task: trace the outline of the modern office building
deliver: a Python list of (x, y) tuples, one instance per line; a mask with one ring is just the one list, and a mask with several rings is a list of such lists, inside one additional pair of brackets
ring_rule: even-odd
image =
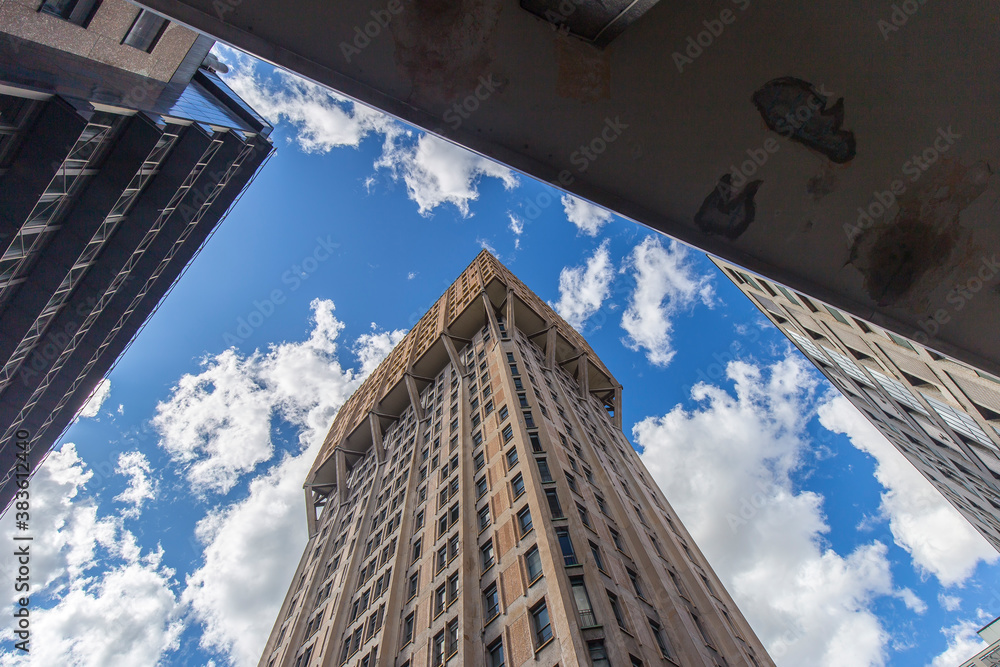
[(583, 338), (485, 250), (458, 278), (339, 411), (305, 483), (310, 537), (259, 664), (263, 667), (401, 666), (639, 665), (771, 665), (770, 658), (621, 431), (621, 387)]
[(35, 469), (184, 268), (272, 152), (269, 124), (245, 105), (210, 68), (200, 67), (212, 43), (122, 0), (81, 2), (0, 3), (0, 208), (0, 506), (6, 507), (15, 493), (17, 455), (27, 452), (31, 471)]
[(988, 646), (968, 660), (962, 663), (959, 667), (996, 667), (1000, 666), (1000, 618), (994, 620), (976, 632), (982, 639), (988, 643)]
[(971, 0), (954, 7), (917, 0), (863, 3), (837, 0), (818, 5), (798, 0), (691, 2), (611, 0), (456, 0), (450, 3), (397, 0), (140, 0), (143, 4), (224, 41), (659, 231), (909, 338), (943, 308), (950, 320), (934, 337), (934, 350), (1000, 376), (1000, 351), (995, 334), (1000, 318), (1000, 269), (960, 311), (949, 306), (950, 289), (974, 279), (981, 261), (994, 261), (1000, 235), (994, 210), (1000, 184), (995, 167), (1000, 146), (1000, 126), (994, 120), (1000, 104), (1000, 38), (993, 1)]
[(751, 274), (731, 264), (713, 258), (717, 266), (878, 429), (947, 498), (994, 547), (1000, 550), (1000, 379), (921, 345), (772, 281)]

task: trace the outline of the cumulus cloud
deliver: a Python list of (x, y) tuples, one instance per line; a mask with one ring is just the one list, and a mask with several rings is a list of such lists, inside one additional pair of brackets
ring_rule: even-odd
[(829, 430), (847, 435), (854, 446), (876, 459), (875, 477), (885, 489), (881, 496), (881, 515), (887, 519), (895, 542), (909, 553), (918, 569), (935, 576), (945, 586), (960, 585), (971, 576), (980, 562), (995, 563), (1000, 555), (874, 426), (844, 397), (836, 396), (819, 407), (820, 422)]
[[(262, 76), (253, 60), (240, 52), (224, 47), (217, 47), (220, 57), (232, 63), (232, 70), (225, 80), (247, 103), (272, 122), (286, 121), (295, 129), (294, 141), (306, 153), (325, 153), (340, 147), (357, 147), (367, 135), (380, 135), (383, 141), (382, 152), (374, 165), (376, 169), (386, 169), (392, 178), (403, 182), (411, 199), (417, 204), (419, 213), (428, 217), (436, 207), (449, 203), (454, 205), (463, 217), (470, 216), (469, 203), (479, 198), (478, 184), (483, 177), (498, 178), (506, 189), (511, 189), (519, 183), (513, 172), (499, 164), (432, 135), (420, 134), (415, 140), (413, 133), (382, 112), (362, 105), (286, 71), (278, 70), (271, 76)], [(370, 192), (375, 180), (367, 178), (364, 185)]]
[(359, 371), (361, 375), (368, 376), (378, 365), (404, 337), (408, 330), (401, 330), (378, 332), (375, 323), (372, 323), (372, 332), (360, 335), (354, 345), (353, 350), (361, 364)]
[[(336, 340), (344, 325), (333, 316), (333, 301), (316, 299), (311, 304), (314, 327), (307, 341), (270, 346), (267, 352), (256, 351), (243, 357), (233, 348), (202, 360), (202, 372), (182, 376), (167, 400), (158, 404), (153, 423), (161, 437), (160, 444), (173, 460), (184, 467), (187, 480), (196, 492), (226, 493), (233, 488), (241, 477), (272, 458), (274, 451), (271, 435), (272, 417), (279, 417), (295, 425), (309, 427), (328, 427), (337, 406), (349, 395), (351, 388), (343, 379), (352, 375), (342, 370), (335, 358)], [(334, 392), (321, 402), (315, 397), (321, 391)]]
[[(362, 367), (356, 372), (342, 367), (336, 356), (336, 337), (343, 326), (333, 318), (333, 303), (317, 300), (313, 302), (314, 327), (307, 341), (272, 347), (259, 363), (237, 365), (247, 375), (240, 384), (262, 385), (263, 410), (274, 418), (278, 414), (298, 428), (298, 448), (282, 456), (250, 484), (246, 498), (211, 510), (197, 525), (197, 537), (205, 546), (202, 564), (187, 577), (183, 599), (204, 627), (201, 646), (227, 654), (235, 665), (256, 665), (307, 540), (302, 484), (338, 408), (403, 335), (402, 331), (364, 333), (352, 346)], [(231, 413), (216, 415), (215, 422), (227, 423), (243, 413), (241, 404), (234, 404)]]
[(688, 257), (690, 251), (673, 240), (665, 248), (656, 237), (650, 236), (634, 248), (625, 270), (632, 270), (636, 283), (627, 308), (623, 315), (621, 325), (628, 335), (623, 342), (634, 351), (645, 350), (648, 362), (662, 367), (669, 364), (675, 353), (672, 344), (673, 317), (700, 302), (709, 306), (714, 305), (714, 292), (709, 275), (700, 275)]
[(607, 210), (568, 194), (562, 196), (561, 201), (568, 220), (578, 228), (578, 232), (596, 237), (602, 227), (612, 220), (612, 214)]
[(948, 611), (957, 611), (961, 605), (961, 598), (954, 596), (941, 593), (938, 596), (938, 601), (942, 608)]
[(138, 451), (133, 451), (119, 454), (116, 472), (128, 478), (128, 485), (124, 491), (115, 497), (114, 501), (130, 505), (122, 512), (124, 517), (134, 518), (139, 516), (146, 501), (156, 499), (156, 485), (150, 478), (150, 463), (144, 454)]
[(977, 631), (981, 626), (981, 622), (973, 620), (963, 620), (952, 626), (946, 627), (941, 630), (947, 640), (947, 650), (935, 657), (929, 667), (956, 667), (975, 655), (986, 647), (986, 643), (978, 636)]
[(889, 637), (874, 611), (874, 601), (883, 596), (906, 595), (893, 590), (886, 545), (874, 540), (842, 555), (825, 544), (824, 536), (830, 530), (822, 511), (823, 496), (796, 488), (791, 478), (811, 446), (805, 428), (812, 417), (818, 380), (804, 361), (792, 356), (764, 368), (736, 360), (727, 366), (727, 376), (733, 390), (704, 383), (694, 386), (691, 395), (697, 405), (688, 411), (679, 405), (662, 417), (650, 417), (634, 425), (634, 440), (643, 447), (642, 459), (779, 665), (882, 665)]
[[(162, 564), (162, 548), (143, 554), (131, 533), (123, 528), (121, 517), (100, 517), (95, 501), (83, 493), (93, 474), (80, 459), (72, 442), (52, 452), (33, 478), (31, 522), (32, 536), (32, 640), (29, 660), (13, 648), (13, 630), (9, 614), (0, 621), (4, 652), (0, 653), (0, 665), (76, 665), (108, 667), (142, 664), (158, 664), (164, 654), (177, 648), (183, 626), (183, 609), (174, 591), (174, 571)], [(9, 576), (16, 571), (12, 549), (0, 555), (0, 570), (8, 580), (3, 583), (5, 590), (14, 591)], [(0, 533), (11, 541), (15, 533), (14, 513), (8, 513), (0, 522)]]
[(79, 411), (78, 417), (87, 418), (93, 418), (97, 416), (101, 407), (110, 394), (111, 384), (109, 379), (105, 378), (100, 381), (91, 394), (87, 401)]
[(549, 303), (555, 311), (577, 330), (581, 330), (587, 320), (599, 310), (603, 302), (609, 295), (613, 272), (609, 249), (609, 243), (606, 239), (586, 261), (585, 266), (566, 267), (560, 272), (559, 285), (560, 300), (556, 303)]

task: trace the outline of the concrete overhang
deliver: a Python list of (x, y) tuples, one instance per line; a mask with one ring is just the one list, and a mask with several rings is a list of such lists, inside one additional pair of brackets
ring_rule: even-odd
[[(882, 3), (721, 0), (714, 2), (620, 2), (523, 0), (350, 0), (333, 3), (310, 0), (146, 0), (142, 3), (198, 30), (648, 226), (977, 367), (1000, 375), (1000, 312), (996, 166), (1000, 151), (1000, 57), (995, 3), (978, 0), (948, 4), (914, 0)], [(525, 201), (522, 213), (530, 217), (559, 201)]]

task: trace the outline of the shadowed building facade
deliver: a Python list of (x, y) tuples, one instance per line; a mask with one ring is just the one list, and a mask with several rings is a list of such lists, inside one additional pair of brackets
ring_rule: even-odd
[(498, 665), (710, 665), (772, 665), (766, 652), (621, 431), (621, 387), (582, 337), (485, 250), (457, 279), (338, 412), (305, 484), (310, 538), (259, 663), (262, 667)]
[(994, 547), (1000, 552), (1000, 379), (859, 318), (718, 259), (712, 258), (725, 274), (867, 418), (904, 455)]
[(271, 126), (237, 97), (210, 67), (202, 67), (213, 41), (123, 0), (19, 2), (0, 1), (0, 175), (0, 507), (6, 507), (15, 494), (18, 477), (34, 471), (183, 270), (272, 152)]

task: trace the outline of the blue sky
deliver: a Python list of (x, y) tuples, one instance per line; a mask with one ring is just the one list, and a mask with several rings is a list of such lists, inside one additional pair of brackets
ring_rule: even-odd
[[(956, 665), (980, 648), (974, 631), (1000, 612), (999, 557), (702, 255), (638, 226), (227, 49), (233, 87), (276, 124), (276, 154), (147, 324), (40, 470), (32, 483), (35, 538), (32, 665), (255, 665), (306, 539), (302, 481), (336, 409), (484, 246), (583, 333), (624, 387), (624, 430), (779, 665)], [(10, 618), (2, 619), (0, 665), (28, 663), (12, 651)], [(11, 517), (3, 518), (0, 531), (11, 534)]]

